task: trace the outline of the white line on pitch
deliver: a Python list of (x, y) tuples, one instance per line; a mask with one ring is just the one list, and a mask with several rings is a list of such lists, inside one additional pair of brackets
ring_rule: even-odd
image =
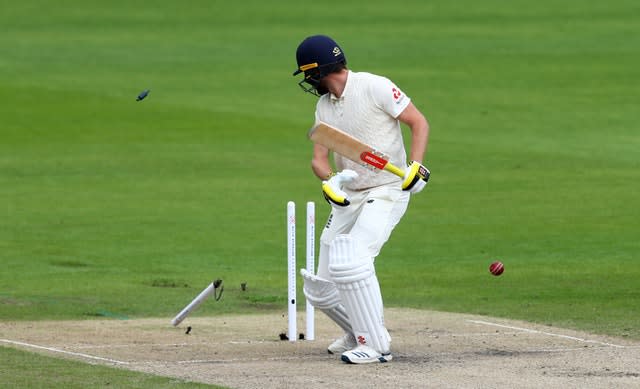
[(248, 362), (265, 361), (272, 361), (279, 362), (277, 361), (304, 360), (314, 360), (319, 358), (315, 356), (305, 356), (295, 355), (293, 356), (281, 357), (243, 358), (219, 359), (184, 360), (177, 361), (174, 363), (183, 364), (195, 364), (218, 363)]
[(119, 364), (130, 364), (127, 362), (121, 361), (108, 358), (105, 358), (82, 353), (72, 352), (59, 349), (58, 348), (48, 347), (22, 342), (5, 339), (0, 339), (0, 342), (26, 347), (43, 350), (65, 354), (79, 357), (89, 359), (102, 361)]
[(232, 344), (236, 344), (240, 345), (245, 344), (249, 345), (253, 344), (274, 343), (278, 341), (268, 340), (247, 340), (243, 341), (212, 342), (186, 343), (142, 343), (126, 344), (104, 345), (89, 345), (85, 344), (77, 345), (69, 344), (68, 347), (72, 347), (75, 349), (97, 349), (122, 348), (145, 347), (180, 347), (203, 346), (210, 346)]
[(70, 344), (66, 346), (76, 349), (99, 349), (122, 348), (145, 347), (174, 347), (197, 346), (201, 345), (204, 346), (209, 346), (209, 343), (169, 343), (165, 344), (147, 343), (134, 343), (132, 344), (125, 344), (103, 345), (85, 345), (87, 344), (77, 345)]
[(467, 322), (492, 326), (522, 331), (524, 332), (541, 334), (549, 336), (557, 337), (586, 343), (592, 343), (607, 346), (621, 348), (626, 348), (626, 346), (591, 340), (560, 334), (556, 334), (548, 332), (535, 330), (531, 329), (512, 326), (503, 325), (484, 321), (474, 320), (467, 320)]

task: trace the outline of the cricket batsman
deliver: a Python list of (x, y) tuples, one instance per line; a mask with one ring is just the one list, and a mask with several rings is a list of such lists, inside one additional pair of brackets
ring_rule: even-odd
[[(391, 339), (384, 323), (383, 301), (374, 265), (376, 257), (407, 209), (411, 195), (419, 193), (427, 184), (431, 172), (422, 164), (427, 147), (429, 128), (427, 120), (400, 88), (387, 78), (369, 73), (349, 70), (343, 49), (331, 38), (324, 35), (314, 35), (303, 40), (296, 50), (297, 68), (293, 76), (302, 73), (304, 77), (299, 83), (303, 90), (319, 97), (315, 113), (315, 123), (324, 122), (385, 153), (394, 165), (404, 167), (404, 178), (385, 171), (374, 171), (337, 153), (333, 155), (334, 169), (330, 160), (330, 149), (318, 143), (314, 143), (311, 165), (313, 173), (321, 180), (323, 195), (331, 205), (331, 212), (320, 239), (318, 273), (312, 274), (303, 269), (304, 293), (309, 302), (327, 315), (344, 331), (344, 335), (328, 346), (329, 354), (340, 354), (343, 362), (357, 364), (388, 362), (392, 360)], [(408, 161), (401, 129), (401, 122), (410, 128), (411, 139)]]

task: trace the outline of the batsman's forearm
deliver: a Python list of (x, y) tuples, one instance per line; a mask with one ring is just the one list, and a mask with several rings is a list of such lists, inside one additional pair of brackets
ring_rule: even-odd
[(413, 161), (423, 162), (427, 147), (428, 142), (429, 130), (429, 125), (426, 119), (423, 120), (411, 127), (412, 138), (409, 157)]
[(314, 143), (313, 156), (311, 163), (312, 170), (319, 179), (324, 180), (328, 179), (333, 173), (329, 160), (329, 150), (325, 147)]
[(328, 162), (326, 163), (319, 163), (313, 159), (312, 164), (312, 169), (314, 173), (319, 179), (324, 180), (328, 179), (333, 173), (333, 171)]
[(409, 155), (410, 159), (421, 163), (423, 161), (425, 154), (428, 140), (429, 130), (429, 125), (423, 114), (411, 103), (410, 103), (401, 114), (396, 118), (401, 122), (407, 125), (410, 129), (412, 135), (411, 144)]

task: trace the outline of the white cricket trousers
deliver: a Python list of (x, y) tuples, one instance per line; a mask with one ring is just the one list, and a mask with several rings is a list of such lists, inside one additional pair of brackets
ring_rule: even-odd
[(389, 238), (392, 231), (399, 222), (407, 209), (410, 197), (410, 193), (401, 190), (398, 183), (360, 191), (353, 191), (345, 190), (351, 203), (345, 207), (334, 206), (321, 235), (319, 253), (319, 260), (317, 273), (318, 277), (329, 280), (331, 279), (328, 268), (329, 264), (329, 249), (331, 241), (339, 234), (350, 234), (357, 244), (358, 249), (363, 252), (357, 252), (358, 257), (370, 258), (374, 260)]

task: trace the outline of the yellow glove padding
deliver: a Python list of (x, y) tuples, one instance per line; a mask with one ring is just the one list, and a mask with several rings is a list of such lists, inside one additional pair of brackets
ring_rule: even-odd
[(322, 181), (322, 190), (325, 198), (331, 205), (346, 206), (350, 204), (346, 193), (342, 189), (343, 184), (350, 182), (359, 175), (353, 170), (346, 169), (333, 176), (328, 180)]
[(411, 193), (417, 193), (424, 189), (429, 179), (430, 175), (430, 171), (424, 166), (418, 162), (414, 161), (413, 160), (405, 172), (404, 179), (402, 185), (402, 190), (407, 191)]

